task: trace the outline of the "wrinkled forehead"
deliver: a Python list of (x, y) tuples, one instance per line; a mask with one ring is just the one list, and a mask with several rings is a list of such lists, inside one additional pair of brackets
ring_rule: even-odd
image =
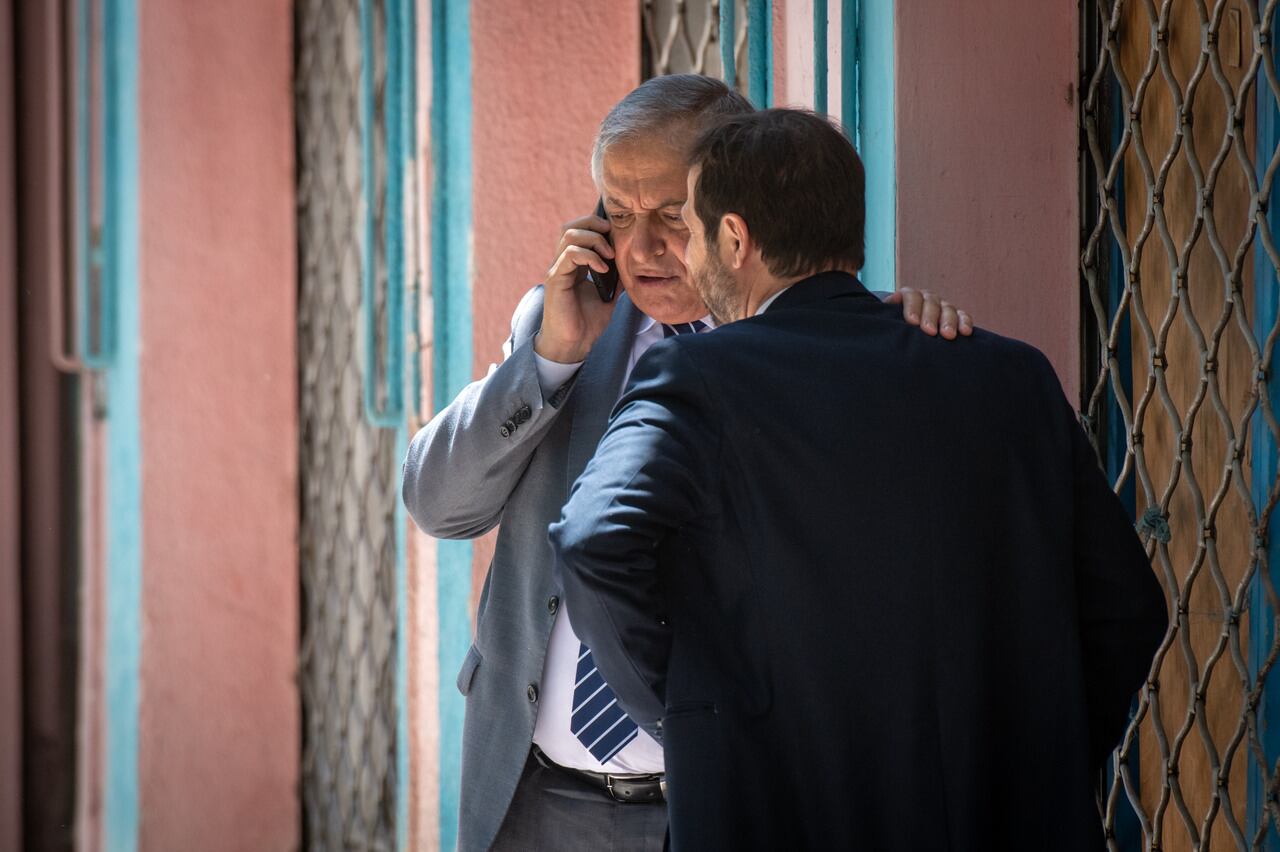
[(676, 202), (682, 203), (686, 193), (687, 177), (686, 151), (683, 147), (671, 144), (666, 139), (638, 138), (618, 142), (606, 149), (603, 155), (601, 173), (602, 195), (621, 206), (655, 209)]

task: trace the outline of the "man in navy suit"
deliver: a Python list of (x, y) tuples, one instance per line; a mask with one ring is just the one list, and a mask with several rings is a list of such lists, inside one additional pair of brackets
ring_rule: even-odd
[[(683, 217), (690, 230), (685, 264), (718, 326), (711, 334), (674, 336), (653, 346), (639, 362), (601, 442), (551, 533), (575, 627), (629, 716), (664, 743), (672, 849), (1077, 850), (1101, 847), (1102, 835), (1092, 789), (1167, 626), (1166, 604), (1128, 515), (1112, 492), (1046, 358), (1027, 344), (983, 332), (951, 346), (915, 332), (857, 282), (863, 251), (863, 172), (853, 148), (830, 123), (805, 111), (771, 110), (727, 119), (703, 135), (693, 149)], [(951, 459), (953, 476), (937, 479), (938, 459)]]

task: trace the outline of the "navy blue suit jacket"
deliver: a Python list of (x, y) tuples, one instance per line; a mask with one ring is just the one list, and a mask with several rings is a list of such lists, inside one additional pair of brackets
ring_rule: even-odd
[(1046, 358), (1029, 345), (981, 331), (955, 344), (921, 335), (846, 274), (824, 273), (793, 286), (761, 316), (658, 343), (644, 357), (550, 538), (559, 553), (571, 621), (631, 716), (665, 742), (673, 849), (1078, 850), (1102, 846), (1093, 789), (1101, 763), (1122, 733), (1130, 704), (1167, 625), (1163, 595), (1125, 510), (1114, 496)]

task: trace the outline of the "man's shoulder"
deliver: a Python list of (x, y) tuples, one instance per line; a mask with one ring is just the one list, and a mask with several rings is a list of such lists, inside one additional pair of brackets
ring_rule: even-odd
[(977, 328), (967, 340), (984, 354), (993, 359), (1052, 376), (1054, 371), (1051, 363), (1046, 355), (1034, 345), (1021, 339), (1005, 336), (985, 329)]

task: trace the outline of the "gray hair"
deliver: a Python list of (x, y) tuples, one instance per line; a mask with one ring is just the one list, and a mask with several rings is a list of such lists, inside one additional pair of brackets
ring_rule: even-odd
[(755, 110), (747, 99), (716, 78), (693, 74), (679, 74), (651, 78), (633, 90), (611, 109), (602, 122), (595, 139), (591, 162), (592, 174), (598, 186), (601, 182), (603, 157), (606, 150), (617, 143), (641, 138), (652, 139), (656, 136), (673, 146), (686, 147), (692, 143), (692, 137), (720, 116), (744, 114)]

